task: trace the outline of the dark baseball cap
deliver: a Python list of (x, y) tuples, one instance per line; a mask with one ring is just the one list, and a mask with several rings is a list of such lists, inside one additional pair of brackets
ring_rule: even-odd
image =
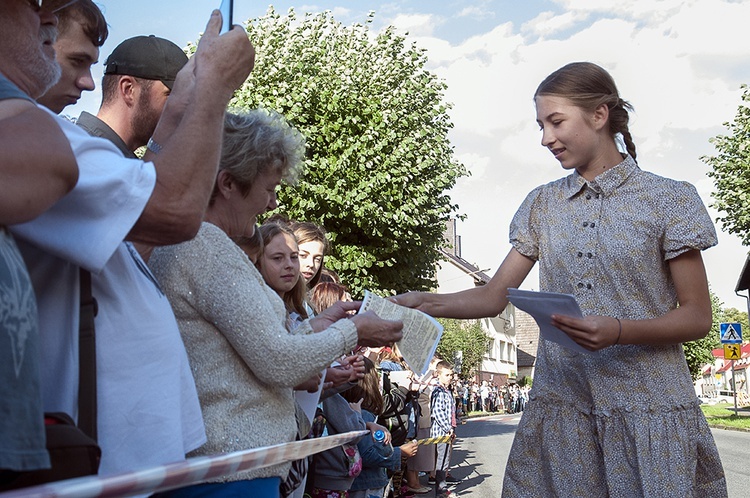
[(177, 74), (188, 61), (188, 59), (183, 50), (171, 41), (151, 35), (147, 36), (138, 36), (125, 40), (117, 46), (106, 60), (104, 75), (126, 75), (153, 80), (161, 80), (171, 91)]

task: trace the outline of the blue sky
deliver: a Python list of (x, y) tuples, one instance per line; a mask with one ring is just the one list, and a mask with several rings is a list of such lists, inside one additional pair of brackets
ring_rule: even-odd
[[(541, 145), (531, 95), (540, 81), (556, 68), (575, 60), (589, 60), (605, 67), (615, 78), (622, 96), (636, 107), (630, 123), (642, 169), (695, 184), (705, 203), (710, 205), (713, 186), (701, 157), (715, 152), (708, 139), (727, 132), (722, 124), (733, 119), (741, 100), (740, 84), (750, 83), (750, 46), (746, 39), (746, 22), (750, 17), (750, 2), (733, 0), (473, 0), (404, 1), (395, 0), (366, 2), (345, 1), (295, 2), (285, 1), (272, 4), (280, 14), (293, 6), (298, 14), (331, 10), (335, 18), (345, 24), (365, 21), (368, 11), (375, 11), (374, 30), (391, 24), (428, 52), (429, 68), (447, 83), (446, 100), (453, 104), (451, 141), (457, 157), (473, 174), (460, 181), (450, 196), (468, 218), (458, 224), (464, 258), (493, 273), (510, 247), (507, 240), (509, 220), (529, 190), (565, 175), (559, 165)], [(110, 24), (111, 34), (101, 53), (102, 62), (117, 44), (132, 35), (151, 34), (166, 37), (181, 46), (197, 39), (212, 9), (218, 7), (220, 1), (97, 0)], [(746, 310), (747, 301), (734, 295), (734, 287), (748, 252), (736, 237), (719, 232), (720, 244), (703, 253), (711, 286), (726, 305)], [(235, 23), (265, 14), (268, 3), (235, 0)], [(65, 112), (75, 116), (82, 110), (96, 112), (100, 97), (98, 88)], [(523, 288), (537, 288), (536, 275), (531, 274)], [(94, 70), (95, 81), (101, 81), (101, 63)]]

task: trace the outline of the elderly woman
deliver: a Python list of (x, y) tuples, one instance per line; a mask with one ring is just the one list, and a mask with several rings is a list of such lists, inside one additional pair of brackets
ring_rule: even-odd
[[(401, 322), (383, 320), (370, 313), (348, 316), (347, 311), (358, 308), (356, 303), (343, 303), (300, 325), (301, 332), (319, 332), (291, 334), (284, 328), (287, 315), (284, 303), (277, 293), (266, 285), (261, 275), (233, 239), (253, 236), (257, 215), (276, 207), (276, 190), (282, 179), (293, 180), (302, 158), (304, 149), (302, 136), (287, 124), (280, 115), (262, 110), (226, 115), (221, 160), (213, 194), (203, 223), (195, 239), (178, 245), (156, 249), (149, 262), (174, 308), (189, 357), (201, 402), (208, 440), (205, 445), (187, 456), (207, 455), (236, 451), (293, 441), (297, 433), (293, 387), (314, 376), (333, 361), (359, 344), (375, 346), (393, 342), (401, 337)], [(288, 473), (289, 463), (225, 477), (222, 482), (202, 484), (170, 492), (174, 496), (225, 496), (232, 493), (250, 496), (278, 496), (279, 483)]]

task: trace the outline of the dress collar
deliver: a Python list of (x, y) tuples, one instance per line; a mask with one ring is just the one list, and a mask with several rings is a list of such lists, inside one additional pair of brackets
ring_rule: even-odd
[(588, 185), (592, 190), (608, 195), (625, 182), (630, 175), (638, 169), (637, 162), (628, 154), (622, 162), (598, 175), (590, 182), (587, 180), (576, 171), (566, 178), (565, 190), (567, 191), (567, 197), (571, 198), (583, 190)]

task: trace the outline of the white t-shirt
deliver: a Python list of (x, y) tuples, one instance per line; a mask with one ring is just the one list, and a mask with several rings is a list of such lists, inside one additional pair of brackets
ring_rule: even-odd
[(42, 391), (46, 411), (63, 411), (76, 417), (78, 383), (79, 265), (92, 272), (93, 293), (98, 303), (99, 312), (95, 320), (97, 352), (98, 434), (103, 453), (100, 471), (102, 475), (148, 467), (184, 459), (184, 454), (206, 442), (196, 389), (172, 309), (144, 263), (130, 245), (122, 242), (141, 214), (154, 188), (156, 175), (153, 164), (127, 158), (108, 140), (91, 136), (76, 125), (56, 116), (71, 145), (79, 165), (79, 181), (74, 189), (44, 214), (31, 222), (11, 227), (29, 269), (38, 299), (42, 358)]

